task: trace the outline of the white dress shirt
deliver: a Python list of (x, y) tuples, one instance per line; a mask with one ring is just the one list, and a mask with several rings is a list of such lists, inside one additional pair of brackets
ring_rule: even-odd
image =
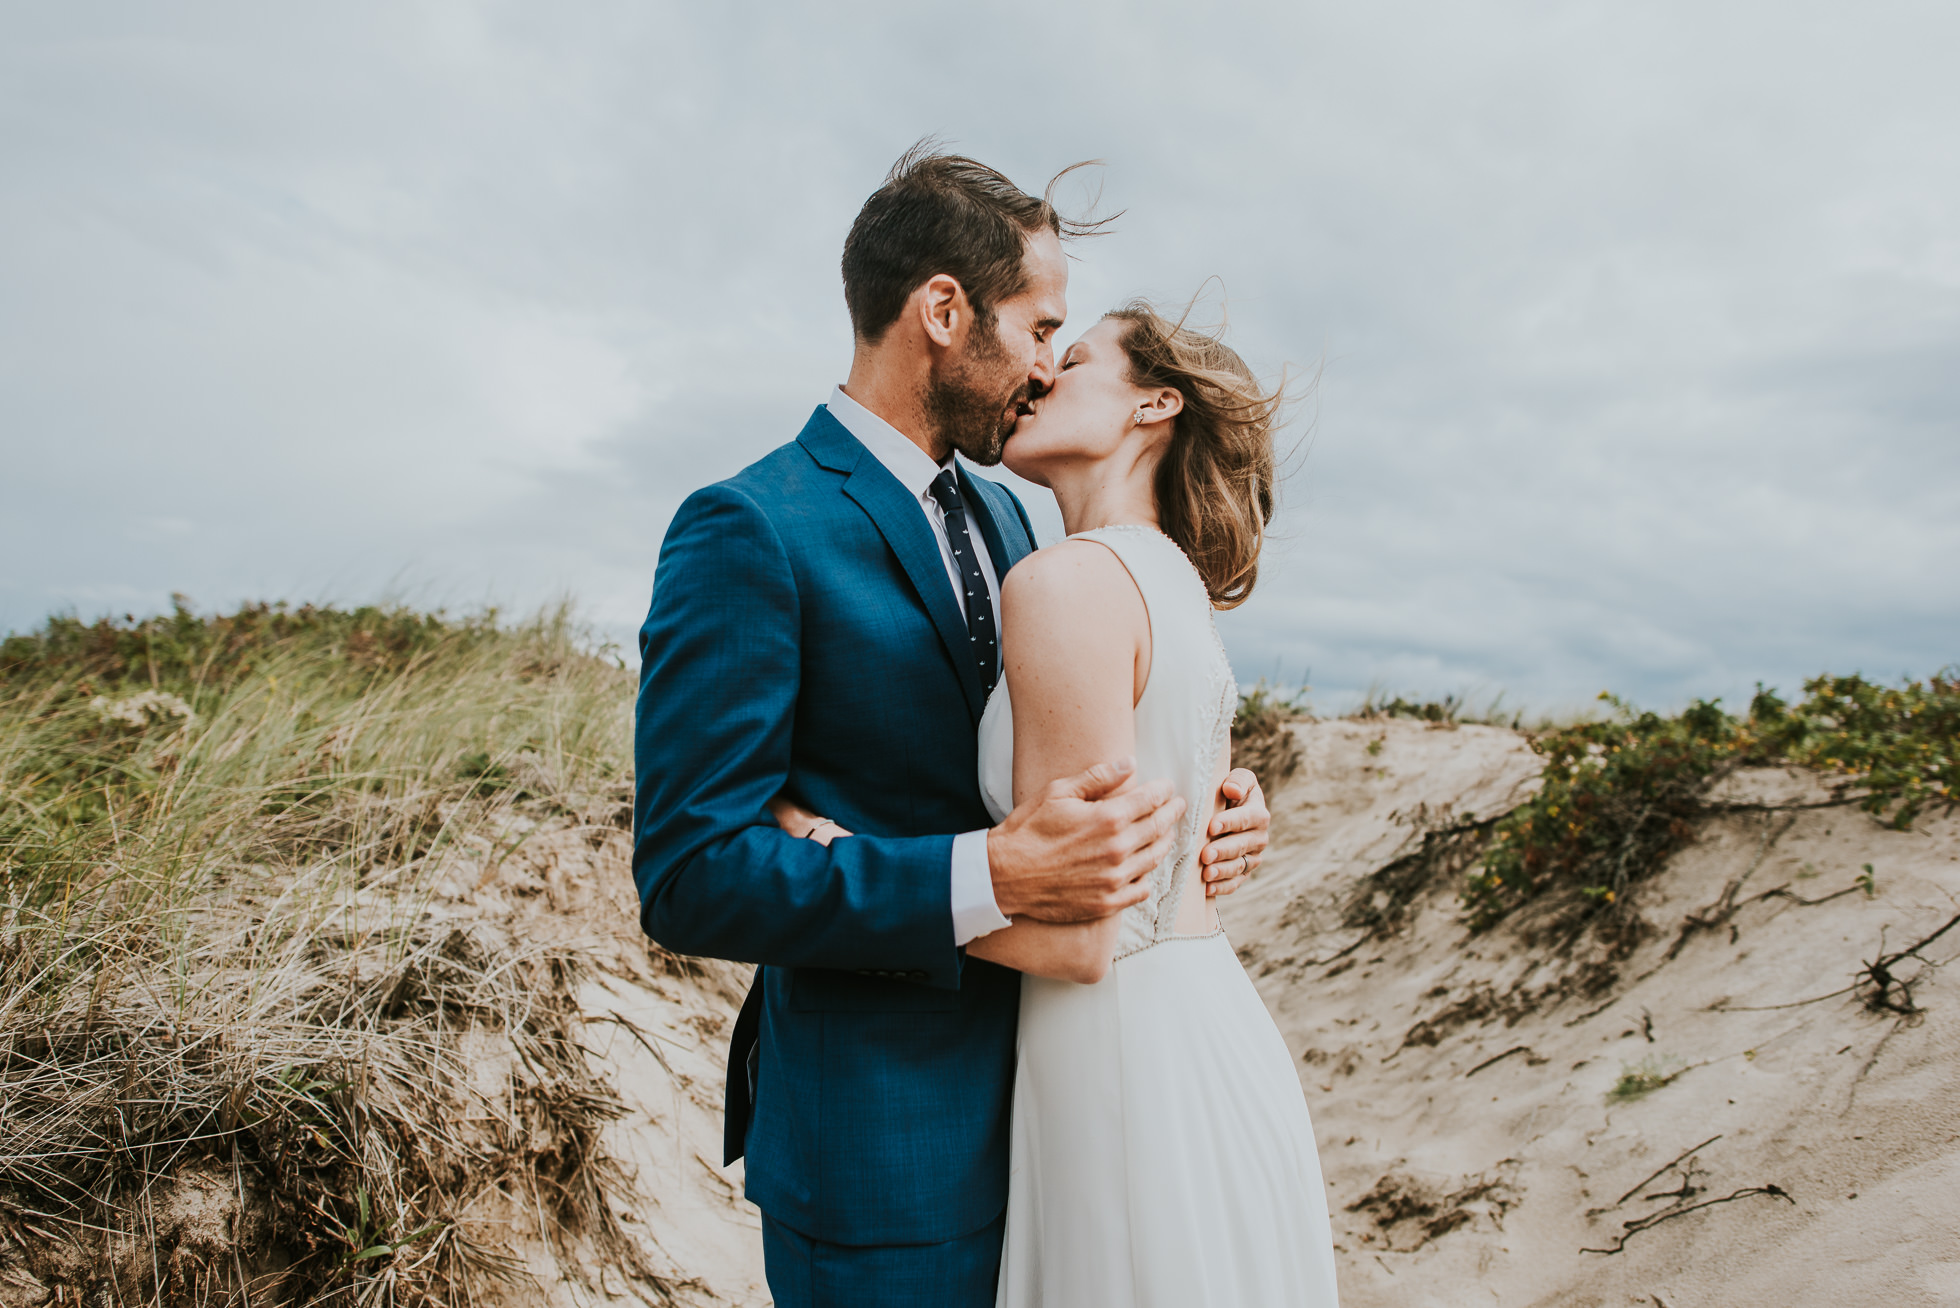
[[(939, 465), (917, 444), (851, 397), (840, 386), (835, 388), (826, 408), (883, 465), (916, 501), (933, 531), (956, 605), (964, 616), (964, 585), (947, 534), (944, 511), (929, 490), (940, 471), (954, 469), (954, 455)], [(963, 946), (978, 937), (1010, 925), (1010, 920), (1000, 913), (993, 891), (986, 847), (986, 829), (956, 835), (951, 856), (951, 915), (955, 946)], [(1000, 631), (1000, 588), (997, 573), (981, 532), (969, 513), (971, 543), (986, 582), (993, 610), (995, 631)]]

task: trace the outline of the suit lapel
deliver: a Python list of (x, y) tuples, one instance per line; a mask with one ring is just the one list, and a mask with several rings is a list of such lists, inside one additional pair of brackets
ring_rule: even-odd
[(845, 483), (844, 492), (865, 510), (886, 540), (921, 598), (957, 671), (973, 717), (979, 718), (985, 699), (964, 618), (956, 606), (952, 587), (935, 537), (921, 507), (878, 460), (867, 457)]
[(847, 474), (842, 491), (869, 515), (900, 564), (925, 607), (957, 673), (972, 716), (977, 721), (986, 703), (963, 614), (958, 607), (936, 539), (921, 507), (889, 471), (843, 428), (825, 408), (819, 408), (798, 438), (822, 466)]
[(958, 469), (963, 497), (974, 510), (972, 516), (979, 528), (998, 577), (1004, 579), (1011, 568), (1032, 551), (1033, 543), (1027, 536), (1005, 490), (989, 480), (970, 476), (963, 466)]

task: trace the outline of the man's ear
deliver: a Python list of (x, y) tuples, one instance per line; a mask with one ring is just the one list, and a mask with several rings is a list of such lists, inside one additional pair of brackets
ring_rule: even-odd
[(922, 329), (933, 343), (942, 348), (951, 348), (958, 331), (969, 315), (970, 309), (965, 291), (957, 279), (948, 274), (936, 274), (924, 283), (917, 294), (917, 309)]

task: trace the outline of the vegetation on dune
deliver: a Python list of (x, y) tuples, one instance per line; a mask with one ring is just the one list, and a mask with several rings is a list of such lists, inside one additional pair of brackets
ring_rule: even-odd
[(1303, 759), (1300, 744), (1289, 725), (1311, 716), (1304, 687), (1290, 693), (1261, 682), (1241, 695), (1231, 729), (1231, 766), (1252, 769), (1269, 795), (1296, 772)]
[[(1592, 995), (1611, 983), (1618, 965), (1646, 928), (1626, 911), (1629, 892), (1692, 839), (1700, 821), (1715, 812), (1815, 805), (1733, 804), (1715, 798), (1718, 783), (1743, 767), (1795, 765), (1824, 775), (1832, 793), (1821, 805), (1855, 805), (1893, 827), (1908, 828), (1930, 805), (1951, 808), (1960, 798), (1960, 673), (1948, 668), (1924, 680), (1887, 686), (1855, 675), (1814, 677), (1794, 706), (1760, 685), (1746, 715), (1731, 715), (1716, 701), (1698, 701), (1674, 715), (1641, 711), (1606, 693), (1600, 715), (1523, 727), (1524, 715), (1493, 702), (1481, 711), (1470, 711), (1461, 695), (1427, 700), (1371, 690), (1349, 717), (1358, 721), (1410, 720), (1443, 730), (1474, 723), (1522, 730), (1544, 763), (1535, 791), (1518, 807), (1497, 816), (1418, 815), (1415, 845), (1359, 882), (1342, 910), (1342, 925), (1374, 935), (1398, 927), (1416, 895), (1439, 878), (1457, 879), (1466, 920), (1483, 931), (1531, 905), (1527, 939), (1569, 944), (1590, 929), (1601, 949), (1566, 953), (1574, 974), (1560, 985)], [(1300, 766), (1300, 747), (1288, 724), (1311, 716), (1302, 691), (1289, 695), (1261, 684), (1243, 696), (1233, 731), (1235, 759), (1259, 770), (1271, 789)], [(1874, 884), (1869, 866), (1855, 885), (1871, 895)]]
[(1952, 669), (1892, 688), (1854, 676), (1813, 678), (1795, 706), (1760, 686), (1746, 716), (1730, 715), (1715, 701), (1698, 701), (1674, 716), (1639, 711), (1606, 694), (1612, 716), (1536, 733), (1531, 747), (1546, 760), (1540, 788), (1528, 801), (1499, 821), (1463, 896), (1473, 926), (1486, 928), (1525, 903), (1559, 892), (1576, 893), (1602, 910), (1624, 903), (1629, 888), (1692, 838), (1694, 821), (1708, 812), (1711, 786), (1740, 767), (1791, 764), (1817, 769), (1832, 778), (1837, 803), (1855, 804), (1894, 826), (1906, 829), (1929, 804), (1954, 805), (1960, 794), (1960, 676)]
[[(603, 1198), (622, 1179), (598, 1142), (602, 1125), (622, 1110), (581, 1054), (572, 985), (590, 962), (577, 949), (519, 941), (426, 910), (433, 879), (496, 861), (545, 823), (619, 839), (630, 778), (630, 673), (585, 651), (563, 612), (516, 625), (391, 608), (254, 607), (203, 618), (181, 601), (168, 617), (87, 624), (64, 618), (0, 645), (0, 1093), (0, 1220), (67, 1239), (14, 1245), (0, 1262), (103, 1301), (191, 1301), (255, 1277), (280, 1286), (280, 1302), (467, 1303), (478, 1286), (514, 1270), (500, 1232), (509, 1215), (476, 1221), (501, 1195), (657, 1290)], [(230, 1197), (237, 1227), (215, 1243), (173, 1226), (167, 1198), (188, 1185)], [(507, 1043), (510, 1064), (488, 1110), (468, 1097), (481, 1069), (470, 1038), (488, 1032)]]
[[(145, 848), (132, 888), (145, 892), (176, 884), (186, 862), (207, 875), (238, 852), (225, 842), (242, 816), (257, 830), (272, 815), (290, 829), (351, 790), (380, 796), (410, 770), (420, 776), (458, 750), (481, 746), (483, 724), (426, 702), (422, 692), (432, 680), (454, 679), (465, 663), (508, 640), (491, 615), (457, 622), (396, 609), (251, 606), (231, 615), (200, 619), (181, 598), (171, 616), (85, 625), (72, 618), (54, 618), (41, 631), (0, 643), (0, 849), (11, 885), (39, 903), (59, 895), (112, 854), (126, 858), (132, 842)], [(167, 830), (181, 848), (162, 879), (158, 836)], [(289, 829), (273, 838), (274, 849), (293, 852)], [(412, 821), (399, 834), (411, 840), (428, 834)]]
[[(511, 1219), (597, 1254), (661, 1302), (671, 1291), (622, 1232), (607, 1197), (631, 1185), (601, 1142), (621, 1106), (584, 1056), (576, 987), (595, 962), (589, 947), (512, 939), (476, 918), (430, 911), (432, 887), (495, 867), (544, 829), (623, 851), (630, 773), (631, 674), (585, 649), (562, 612), (515, 625), (393, 608), (254, 607), (202, 617), (181, 601), (168, 616), (86, 624), (65, 617), (0, 644), (0, 1096), (0, 1230), (37, 1233), (0, 1250), (0, 1269), (107, 1301), (203, 1302), (244, 1281), (278, 1287), (282, 1302), (464, 1303), (515, 1268), (505, 1236)], [(1608, 700), (1609, 715), (1531, 734), (1546, 767), (1536, 794), (1501, 819), (1427, 832), (1411, 872), (1472, 864), (1463, 904), (1480, 929), (1535, 901), (1597, 922), (1690, 837), (1716, 783), (1741, 766), (1796, 763), (1831, 777), (1836, 797), (1898, 827), (1960, 797), (1960, 679), (1951, 671), (1897, 686), (1821, 676), (1794, 706), (1762, 690), (1742, 717), (1703, 702), (1669, 717)], [(1259, 685), (1244, 696), (1233, 729), (1234, 757), (1276, 788), (1302, 761), (1291, 723), (1310, 713), (1303, 696)], [(1461, 701), (1370, 697), (1361, 712), (1448, 727), (1469, 719)], [(216, 1236), (170, 1207), (187, 1190), (227, 1199)], [(482, 1086), (486, 1037), (507, 1052), (490, 1088)]]
[[(1292, 777), (1303, 761), (1300, 745), (1289, 724), (1313, 718), (1309, 686), (1288, 689), (1262, 680), (1241, 694), (1231, 730), (1233, 766), (1253, 769), (1269, 794)], [(1520, 727), (1523, 711), (1503, 712), (1501, 694), (1481, 710), (1473, 710), (1462, 696), (1447, 696), (1440, 700), (1414, 700), (1398, 695), (1391, 697), (1374, 687), (1348, 716), (1364, 721), (1391, 718), (1420, 720), (1444, 728), (1466, 723)]]
[(1607, 1093), (1608, 1102), (1620, 1103), (1629, 1102), (1643, 1097), (1667, 1086), (1690, 1070), (1682, 1059), (1666, 1055), (1653, 1055), (1632, 1063), (1623, 1063), (1621, 1075)]
[(1480, 709), (1474, 708), (1466, 696), (1451, 694), (1439, 699), (1411, 699), (1399, 694), (1391, 695), (1378, 687), (1371, 687), (1350, 716), (1359, 720), (1393, 719), (1419, 720), (1443, 727), (1465, 724), (1505, 726), (1515, 729), (1523, 728), (1524, 713), (1522, 709), (1504, 711), (1503, 695), (1499, 694)]

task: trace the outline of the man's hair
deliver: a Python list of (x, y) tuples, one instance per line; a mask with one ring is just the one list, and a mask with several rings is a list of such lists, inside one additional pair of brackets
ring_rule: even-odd
[(1087, 164), (1074, 164), (1053, 179), (1040, 199), (1025, 193), (1000, 172), (968, 158), (940, 151), (930, 137), (912, 146), (893, 166), (882, 186), (866, 200), (846, 239), (841, 265), (846, 299), (856, 337), (875, 344), (899, 316), (910, 293), (933, 276), (946, 273), (961, 283), (980, 325), (991, 328), (996, 304), (1026, 289), (1024, 261), (1027, 239), (1045, 229), (1064, 239), (1098, 231), (1110, 220), (1076, 222), (1063, 218), (1050, 199), (1061, 177)]

